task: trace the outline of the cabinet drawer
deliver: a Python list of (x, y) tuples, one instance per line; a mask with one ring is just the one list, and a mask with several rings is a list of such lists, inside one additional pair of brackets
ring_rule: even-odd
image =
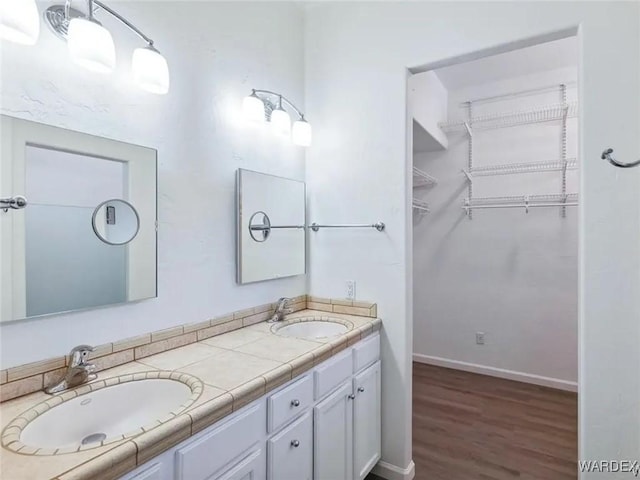
[(267, 399), (268, 425), (268, 431), (271, 433), (277, 430), (313, 404), (313, 384), (311, 376), (307, 375), (271, 396)]
[(353, 372), (357, 372), (378, 360), (380, 356), (380, 338), (379, 334), (376, 334), (358, 343), (353, 349)]
[(262, 400), (239, 412), (235, 417), (176, 451), (176, 480), (203, 480), (208, 479), (226, 465), (250, 449), (265, 432), (266, 416), (265, 402)]
[(321, 398), (338, 386), (351, 376), (352, 372), (352, 351), (349, 349), (328, 360), (315, 369), (314, 373), (315, 393), (316, 400)]
[(297, 421), (273, 437), (268, 442), (268, 480), (312, 480), (313, 468), (313, 423), (311, 414), (307, 412)]

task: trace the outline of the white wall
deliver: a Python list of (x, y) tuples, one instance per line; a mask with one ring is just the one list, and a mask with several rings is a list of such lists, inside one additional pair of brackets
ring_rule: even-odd
[(640, 206), (639, 171), (618, 171), (599, 159), (603, 149), (612, 145), (621, 159), (636, 160), (640, 150), (637, 137), (640, 126), (640, 4), (628, 2), (393, 2), (385, 3), (336, 3), (311, 6), (306, 17), (306, 104), (314, 119), (314, 147), (306, 154), (312, 221), (386, 221), (387, 229), (383, 235), (373, 231), (319, 232), (311, 241), (310, 291), (317, 295), (342, 296), (344, 279), (358, 280), (358, 296), (377, 300), (383, 323), (383, 460), (403, 470), (411, 460), (412, 239), (410, 233), (411, 223), (411, 145), (407, 142), (406, 92), (407, 68), (436, 62), (555, 31), (579, 27), (581, 47), (581, 146), (582, 155), (580, 225), (580, 456), (584, 459), (635, 458), (640, 450), (640, 376), (635, 374), (640, 368), (640, 295)]
[(191, 2), (117, 2), (112, 5), (152, 37), (170, 64), (172, 88), (167, 96), (155, 96), (136, 89), (128, 77), (132, 49), (141, 44), (129, 31), (98, 14), (113, 32), (118, 54), (118, 68), (113, 76), (98, 76), (73, 65), (68, 59), (65, 43), (54, 37), (45, 25), (41, 25), (41, 36), (35, 48), (2, 42), (2, 113), (158, 149), (159, 202), (158, 265), (158, 298), (127, 305), (7, 324), (1, 326), (2, 368), (66, 353), (76, 344), (99, 344), (179, 324), (200, 321), (235, 310), (305, 293), (305, 276), (243, 286), (235, 285), (235, 170), (241, 167), (304, 180), (304, 150), (257, 128), (245, 127), (240, 118), (242, 99), (253, 88), (265, 88), (283, 92), (303, 108), (303, 12), (294, 4)]
[[(412, 117), (425, 131), (427, 140), (423, 140), (426, 151), (437, 150), (448, 147), (448, 139), (446, 135), (439, 127), (439, 123), (447, 120), (448, 108), (448, 92), (434, 71), (430, 71), (411, 76), (408, 81), (408, 104)], [(414, 148), (416, 140), (421, 140), (419, 135), (414, 135)]]
[[(432, 213), (426, 216), (414, 215), (413, 243), (414, 247), (414, 322), (413, 353), (416, 360), (516, 378), (572, 390), (576, 388), (578, 372), (577, 335), (578, 297), (578, 209), (569, 207), (563, 219), (560, 208), (534, 208), (527, 215), (523, 209), (474, 210), (470, 221), (460, 207), (468, 196), (467, 181), (461, 170), (468, 168), (468, 136), (464, 132), (451, 132), (448, 151), (414, 154), (414, 165), (436, 177), (439, 182), (434, 188), (414, 188), (414, 195), (428, 201)], [(474, 132), (473, 167), (529, 162), (558, 161), (561, 157), (561, 121)], [(467, 109), (463, 101), (568, 83), (568, 101), (576, 101), (577, 68), (567, 68), (490, 82), (450, 92), (449, 120), (467, 119)], [(473, 177), (473, 197), (517, 196), (561, 193), (562, 171)], [(525, 110), (559, 103), (562, 97), (558, 88), (536, 94), (475, 103), (473, 115), (478, 116)], [(577, 117), (567, 120), (567, 158), (576, 158), (578, 141)], [(568, 170), (567, 175), (567, 193), (579, 191), (577, 170)], [(475, 332), (485, 332), (485, 345), (475, 345)]]

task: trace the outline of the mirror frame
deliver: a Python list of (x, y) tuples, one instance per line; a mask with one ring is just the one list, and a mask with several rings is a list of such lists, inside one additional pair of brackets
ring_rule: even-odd
[[(139, 268), (128, 270), (128, 298), (134, 298), (124, 302), (30, 316), (26, 317), (25, 226), (25, 210), (13, 210), (7, 214), (0, 212), (0, 233), (2, 240), (0, 247), (0, 323), (4, 323), (113, 306), (158, 297), (157, 240), (157, 188), (158, 182), (157, 151), (151, 148), (1, 114), (0, 119), (0, 194), (7, 195), (13, 193), (14, 185), (23, 185), (25, 181), (25, 168), (15, 168), (13, 164), (24, 165), (28, 146), (54, 150), (126, 163), (128, 167), (128, 199), (135, 204), (141, 223), (135, 242), (127, 246), (129, 252), (139, 258)], [(153, 294), (136, 293), (136, 285), (142, 284), (138, 280), (147, 273), (153, 268)], [(9, 229), (15, 233), (10, 238), (2, 233)], [(148, 174), (151, 164), (153, 168), (154, 175)], [(145, 291), (150, 288), (145, 284)]]
[[(244, 281), (242, 274), (242, 220), (243, 216), (242, 205), (242, 172), (252, 173), (300, 183), (303, 187), (303, 193), (305, 206), (304, 211), (304, 218), (302, 224), (306, 226), (307, 222), (307, 187), (305, 181), (242, 168), (236, 169), (236, 230), (236, 283), (239, 285), (244, 285), (293, 277), (308, 274), (308, 242), (307, 229), (303, 228), (304, 234), (304, 268), (302, 272), (289, 275), (275, 276), (258, 280)], [(257, 214), (261, 213), (268, 217), (265, 212), (260, 210), (246, 214), (252, 218)], [(253, 237), (253, 233), (249, 230), (253, 241), (263, 243), (267, 238), (261, 242)]]

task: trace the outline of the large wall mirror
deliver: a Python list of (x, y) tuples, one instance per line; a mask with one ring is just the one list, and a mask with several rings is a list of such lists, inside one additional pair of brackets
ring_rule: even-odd
[(243, 284), (304, 274), (306, 270), (305, 241), (306, 228), (305, 203), (306, 199), (305, 182), (247, 170), (238, 169), (237, 177), (237, 282)]
[(1, 322), (116, 304), (156, 297), (156, 150), (2, 115), (2, 140), (0, 166), (0, 267)]

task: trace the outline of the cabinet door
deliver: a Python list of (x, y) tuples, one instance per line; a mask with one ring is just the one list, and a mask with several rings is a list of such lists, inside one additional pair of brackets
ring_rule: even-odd
[(317, 405), (314, 409), (314, 480), (351, 480), (353, 473), (353, 405), (352, 384), (349, 380), (335, 392)]
[(141, 470), (137, 469), (129, 474), (124, 476), (119, 480), (163, 480), (163, 468), (162, 463), (154, 463), (149, 466), (144, 466)]
[[(179, 446), (175, 452), (176, 473), (175, 480), (208, 480), (223, 471), (228, 471), (228, 465), (235, 459), (245, 457), (245, 452), (252, 451), (256, 445), (257, 441), (262, 439), (266, 432), (266, 402), (261, 399), (237, 412), (218, 426), (207, 429)], [(264, 449), (264, 443), (260, 442), (257, 447)]]
[(380, 458), (381, 448), (381, 374), (380, 363), (379, 361), (354, 378), (354, 392), (355, 396), (354, 405), (354, 480), (361, 480), (365, 478)]
[(284, 429), (268, 441), (268, 480), (312, 480), (313, 470), (313, 423), (311, 413), (306, 413), (297, 421)]
[(265, 480), (266, 476), (266, 465), (264, 451), (262, 448), (258, 448), (219, 477), (215, 480)]

